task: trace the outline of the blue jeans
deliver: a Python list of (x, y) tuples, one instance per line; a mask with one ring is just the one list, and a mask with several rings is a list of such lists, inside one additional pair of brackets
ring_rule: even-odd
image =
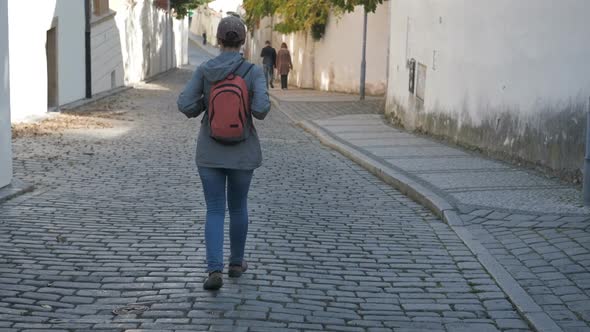
[(264, 65), (264, 72), (267, 84), (267, 90), (269, 86), (270, 85), (268, 84), (273, 85), (274, 75), (274, 67), (271, 65)]
[[(253, 170), (238, 170), (218, 168), (198, 167), (199, 174), (202, 182), (207, 208), (205, 230), (206, 253), (207, 259), (207, 272), (223, 271), (224, 223), (227, 197), (227, 203), (230, 219), (230, 249), (231, 253), (229, 263), (241, 265), (243, 260), (248, 228), (248, 220), (247, 197), (253, 173)], [(227, 183), (227, 195), (226, 192), (226, 181)]]

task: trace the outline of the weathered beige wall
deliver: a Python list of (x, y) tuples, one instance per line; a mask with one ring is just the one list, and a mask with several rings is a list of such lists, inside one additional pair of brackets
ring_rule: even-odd
[[(277, 22), (278, 18), (264, 18), (248, 42), (248, 54), (254, 62), (261, 63), (260, 52), (266, 40), (271, 40), (273, 46), (278, 50), (282, 42), (286, 42), (292, 54), (294, 69), (289, 78), (290, 84), (304, 88), (312, 88), (325, 91), (333, 91), (351, 93), (358, 93), (360, 85), (362, 50), (363, 7), (358, 7), (353, 13), (345, 14), (339, 17), (332, 15), (329, 20), (324, 37), (318, 41), (314, 41), (308, 33), (297, 33), (285, 35), (272, 30), (272, 26)], [(389, 1), (378, 7), (377, 11), (368, 15), (366, 93), (373, 95), (382, 95), (386, 93), (387, 77), (387, 71), (389, 16)]]

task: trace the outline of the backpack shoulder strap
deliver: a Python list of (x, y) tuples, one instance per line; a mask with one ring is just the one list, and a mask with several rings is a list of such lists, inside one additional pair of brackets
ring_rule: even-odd
[(230, 74), (231, 75), (236, 75), (237, 71), (241, 68), (245, 61), (245, 60), (243, 57), (239, 64)]
[[(246, 71), (241, 74), (236, 73), (236, 74), (244, 79), (249, 73), (254, 66), (254, 64), (250, 63), (250, 64), (246, 70)], [(242, 64), (246, 62), (247, 61), (243, 61)], [(240, 66), (241, 68), (241, 65)]]
[(246, 77), (251, 70), (255, 65), (254, 64), (250, 64), (250, 65), (247, 70), (244, 74), (243, 77)]
[[(245, 80), (245, 79), (252, 69), (253, 67), (254, 69), (255, 64), (250, 63), (250, 64), (245, 72), (241, 75), (239, 75), (241, 78)], [(252, 85), (248, 85), (248, 87), (250, 98), (251, 98), (253, 94), (252, 91)], [(250, 83), (253, 84), (253, 82)]]

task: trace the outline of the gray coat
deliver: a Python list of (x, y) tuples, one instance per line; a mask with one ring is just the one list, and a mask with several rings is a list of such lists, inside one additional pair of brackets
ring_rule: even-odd
[[(222, 52), (219, 56), (203, 64), (196, 69), (192, 77), (179, 97), (177, 102), (179, 110), (184, 113), (194, 116), (204, 113), (198, 138), (196, 161), (197, 165), (203, 167), (250, 170), (260, 167), (262, 162), (262, 155), (258, 135), (255, 130), (246, 140), (234, 145), (224, 145), (211, 138), (207, 110), (211, 83), (222, 80), (235, 70), (240, 77), (247, 71), (251, 64), (243, 59), (239, 52)], [(270, 110), (270, 101), (263, 72), (259, 66), (253, 66), (244, 78), (250, 94), (251, 112), (255, 119), (263, 120)]]

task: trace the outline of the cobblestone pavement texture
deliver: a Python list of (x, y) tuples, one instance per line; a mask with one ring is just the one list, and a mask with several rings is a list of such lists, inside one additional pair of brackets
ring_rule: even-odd
[(373, 99), (362, 102), (355, 100), (354, 96), (339, 94), (326, 94), (307, 90), (285, 91), (273, 90), (272, 95), (280, 100), (291, 100), (288, 102), (280, 102), (281, 109), (288, 114), (293, 121), (327, 119), (343, 115), (360, 114), (382, 114), (382, 108), (383, 100), (379, 99)]
[(107, 100), (112, 108), (126, 112), (112, 121), (114, 128), (75, 130), (50, 136), (17, 139), (14, 143), (16, 176), (36, 185), (36, 191), (0, 204), (0, 331), (314, 331), (529, 331), (529, 327), (474, 256), (447, 225), (426, 210), (347, 159), (319, 144), (276, 110), (259, 126), (266, 164), (256, 172), (250, 199), (251, 221), (247, 253), (250, 270), (239, 280), (228, 280), (220, 292), (202, 291), (205, 265), (203, 232), (204, 202), (194, 164), (194, 145), (199, 121), (186, 119), (175, 110), (175, 97), (191, 73), (181, 70)]
[[(451, 197), (448, 201), (455, 206), (467, 228), (475, 235), (477, 239), (512, 276), (544, 311), (565, 331), (590, 331), (590, 215), (582, 213), (566, 214), (516, 210), (505, 208), (486, 208), (478, 205), (465, 203)], [(361, 151), (376, 151), (380, 149), (403, 146), (408, 148), (406, 157), (377, 158), (386, 164), (396, 166), (410, 177), (441, 194), (440, 182), (430, 181), (427, 175), (433, 170), (456, 167), (461, 170), (455, 177), (444, 182), (450, 186), (477, 187), (485, 187), (488, 180), (485, 176), (474, 177), (462, 176), (469, 167), (489, 169), (491, 173), (508, 167), (514, 176), (511, 186), (518, 186), (519, 181), (524, 182), (524, 187), (535, 184), (528, 182), (531, 178), (546, 181), (542, 176), (532, 175), (525, 171), (509, 165), (487, 159), (475, 154), (457, 149), (445, 153), (445, 158), (439, 158), (435, 155), (447, 148), (436, 141), (387, 126), (375, 111), (367, 112), (361, 108), (352, 109), (339, 107), (338, 103), (323, 103), (284, 101), (281, 106), (293, 119), (313, 120), (325, 130)], [(558, 195), (561, 186), (546, 190), (551, 195)], [(565, 187), (575, 195), (579, 195), (579, 189)], [(352, 118), (356, 124), (353, 128), (346, 128)], [(379, 119), (379, 130), (374, 125), (375, 119)], [(421, 178), (416, 176), (417, 172), (426, 175)], [(566, 201), (566, 207), (572, 206)], [(475, 191), (466, 195), (474, 195)]]

